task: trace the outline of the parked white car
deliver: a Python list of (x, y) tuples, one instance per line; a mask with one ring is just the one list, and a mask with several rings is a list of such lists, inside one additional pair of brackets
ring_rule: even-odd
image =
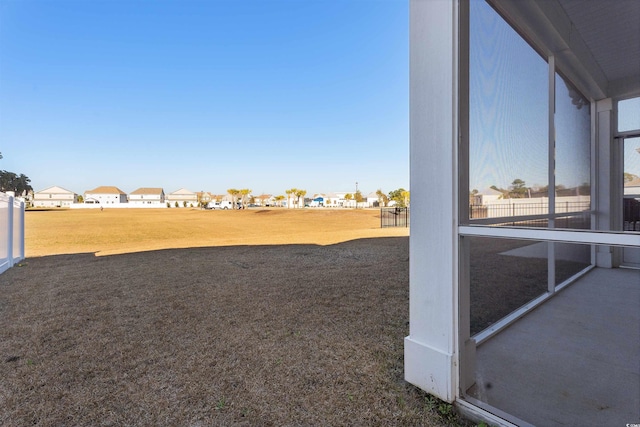
[(207, 206), (208, 209), (232, 209), (233, 205), (230, 201), (224, 201), (220, 202), (214, 201), (216, 202), (209, 202)]

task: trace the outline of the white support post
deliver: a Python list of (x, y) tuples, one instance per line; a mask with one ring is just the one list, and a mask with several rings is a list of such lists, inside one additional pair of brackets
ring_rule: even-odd
[[(596, 213), (596, 230), (607, 231), (616, 230), (615, 215), (616, 193), (613, 183), (616, 170), (613, 142), (613, 103), (611, 99), (604, 99), (596, 102), (596, 141), (596, 156), (595, 160), (596, 194), (594, 206)], [(606, 246), (598, 246), (596, 250), (596, 266), (610, 269), (616, 265), (613, 248)]]
[[(458, 305), (458, 242), (457, 229), (458, 219), (457, 156), (458, 134), (458, 75), (457, 71), (458, 39), (458, 2), (447, 0), (410, 0), (410, 128), (412, 215), (410, 242), (410, 335), (405, 338), (405, 377), (407, 381), (444, 400), (452, 402), (458, 395)], [(439, 200), (439, 209), (432, 209), (432, 200)]]
[[(548, 205), (548, 211), (549, 217), (548, 224), (548, 228), (555, 229), (556, 197), (556, 193), (555, 168), (556, 164), (555, 157), (556, 148), (555, 115), (555, 56), (549, 56), (548, 61), (548, 196), (549, 200)], [(548, 269), (547, 288), (548, 293), (555, 293), (555, 246), (554, 242), (547, 242), (548, 249), (547, 260)]]

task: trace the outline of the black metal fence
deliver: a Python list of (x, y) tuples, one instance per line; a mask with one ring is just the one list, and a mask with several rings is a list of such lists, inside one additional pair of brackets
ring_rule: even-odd
[(380, 216), (381, 220), (381, 228), (392, 227), (410, 227), (410, 209), (403, 207), (382, 207)]
[(632, 198), (625, 198), (624, 201), (623, 213), (624, 217), (624, 231), (640, 231), (640, 201), (636, 199)]

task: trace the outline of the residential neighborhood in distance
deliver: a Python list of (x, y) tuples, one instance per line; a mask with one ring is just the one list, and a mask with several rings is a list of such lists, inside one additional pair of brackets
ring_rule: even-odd
[[(293, 194), (285, 196), (275, 196), (271, 194), (247, 195), (244, 200), (239, 196), (234, 196), (230, 194), (215, 194), (211, 192), (194, 192), (185, 188), (181, 188), (166, 195), (163, 188), (153, 187), (141, 187), (128, 194), (115, 186), (102, 186), (86, 191), (81, 195), (56, 185), (33, 193), (32, 203), (34, 208), (63, 208), (80, 209), (103, 208), (194, 208), (201, 207), (211, 209), (231, 209), (235, 207), (279, 207), (290, 208), (313, 207), (346, 208), (375, 208), (383, 205), (379, 192), (374, 192), (362, 197), (362, 201), (356, 202), (353, 193), (343, 192), (319, 193), (315, 194), (311, 197), (303, 197), (297, 198)], [(394, 206), (397, 202), (390, 200), (386, 206)]]

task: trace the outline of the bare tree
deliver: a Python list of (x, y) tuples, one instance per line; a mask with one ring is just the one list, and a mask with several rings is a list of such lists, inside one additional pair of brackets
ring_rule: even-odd
[(389, 200), (388, 196), (384, 193), (383, 193), (381, 189), (378, 189), (376, 192), (376, 196), (377, 194), (379, 204), (383, 207), (386, 207), (389, 201)]
[(291, 198), (296, 195), (294, 194), (298, 191), (296, 188), (292, 188), (290, 189), (285, 191), (285, 192), (287, 195), (287, 208), (291, 208)]
[(232, 209), (236, 209), (237, 205), (237, 198), (241, 191), (234, 188), (231, 189), (228, 189), (227, 192), (232, 198), (232, 205), (233, 203)]
[(300, 206), (300, 199), (302, 196), (303, 200), (303, 206), (304, 204), (304, 197), (308, 191), (300, 189), (296, 189), (296, 190), (294, 193), (297, 198), (297, 204), (299, 208)]
[(246, 200), (248, 196), (251, 192), (253, 190), (247, 189), (240, 189), (239, 192), (241, 196), (241, 205), (243, 209), (245, 208)]

